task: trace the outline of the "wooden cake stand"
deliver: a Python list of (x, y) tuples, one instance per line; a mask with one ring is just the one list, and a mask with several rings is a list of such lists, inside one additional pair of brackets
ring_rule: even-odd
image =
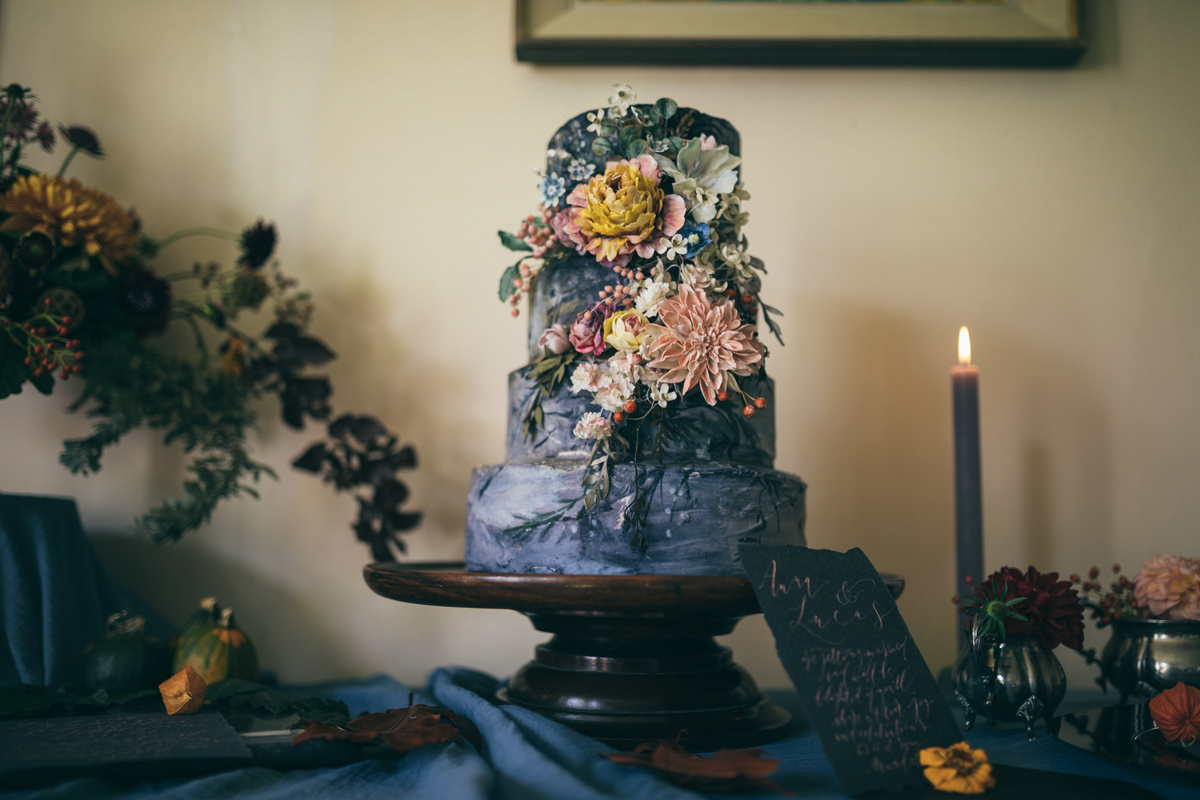
[[(746, 577), (471, 573), (460, 563), (378, 563), (364, 567), (365, 581), (378, 595), (403, 602), (450, 607), (513, 609), (529, 617), (536, 629), (553, 634), (553, 639), (535, 648), (535, 659), (522, 667), (498, 693), (498, 700), (528, 708), (614, 746), (630, 748), (644, 741), (677, 738), (691, 750), (756, 746), (787, 735), (792, 715), (769, 701), (746, 670), (733, 662), (730, 649), (717, 644), (712, 637), (730, 633), (741, 618), (761, 612), (752, 587)], [(904, 587), (903, 578), (882, 576), (897, 598)]]

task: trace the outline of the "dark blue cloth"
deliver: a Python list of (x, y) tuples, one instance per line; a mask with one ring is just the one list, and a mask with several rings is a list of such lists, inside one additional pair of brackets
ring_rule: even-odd
[(82, 654), (87, 645), (104, 634), (106, 617), (125, 609), (148, 617), (148, 630), (157, 636), (169, 635), (169, 629), (156, 617), (147, 613), (141, 603), (107, 577), (84, 534), (76, 505), (70, 498), (0, 494), (0, 645), (0, 686), (15, 683), (82, 687)]
[[(527, 710), (510, 706), (496, 706), (487, 700), (498, 684), (492, 677), (468, 670), (446, 669), (434, 672), (426, 692), (417, 694), (417, 701), (442, 705), (474, 720), (484, 739), (483, 753), (452, 743), (421, 748), (397, 760), (370, 760), (339, 768), (281, 772), (260, 768), (238, 770), (204, 778), (150, 781), (129, 785), (98, 778), (76, 780), (37, 790), (0, 793), (0, 800), (59, 800), (65, 798), (92, 798), (118, 800), (283, 800), (287, 798), (394, 798), (442, 800), (695, 800), (705, 796), (671, 785), (645, 770), (619, 766), (596, 756), (609, 748)], [(983, 722), (965, 737), (975, 746), (984, 748), (993, 762), (1066, 773), (1121, 780), (1141, 786), (1173, 800), (1200, 796), (1200, 783), (1125, 767), (1073, 749), (1042, 732), (1029, 744), (1021, 727), (991, 727)], [(845, 800), (815, 733), (804, 732), (766, 747), (768, 755), (783, 762), (772, 779), (801, 799)], [(358, 681), (303, 687), (296, 691), (344, 700), (353, 712), (386, 710), (407, 705), (409, 688), (383, 676)], [(794, 707), (794, 691), (772, 693), (777, 701)], [(737, 796), (755, 800), (779, 797), (762, 791)], [(1083, 693), (1082, 707), (1097, 704), (1097, 693)]]
[[(330, 798), (435, 800), (695, 800), (702, 796), (671, 784), (645, 770), (620, 766), (596, 756), (605, 746), (525, 709), (491, 703), (498, 682), (488, 675), (464, 669), (436, 670), (418, 701), (440, 705), (470, 718), (481, 729), (483, 752), (451, 743), (420, 748), (398, 759), (371, 759), (344, 767), (283, 772), (262, 768), (242, 769), (201, 778), (146, 781), (134, 784), (89, 777), (38, 789), (0, 793), (0, 800), (46, 800), (68, 798), (139, 800), (281, 800), (295, 798)], [(0, 683), (78, 684), (82, 648), (101, 634), (107, 615), (125, 609), (145, 614), (140, 604), (105, 575), (83, 534), (74, 502), (65, 499), (0, 495), (0, 640)], [(1116, 778), (1143, 786), (1172, 800), (1198, 797), (1200, 784), (1126, 768), (1074, 749), (1042, 733), (1034, 743), (1027, 743), (1021, 728), (992, 728), (982, 722), (966, 738), (975, 746), (984, 748), (993, 762), (1088, 776)], [(780, 768), (771, 778), (798, 797), (824, 800), (845, 797), (814, 733), (802, 732), (767, 747), (768, 756), (782, 760)], [(410, 689), (384, 676), (370, 679), (297, 688), (297, 693), (341, 699), (355, 713), (404, 707)], [(773, 697), (784, 706), (795, 707), (795, 692), (777, 692)], [(1088, 693), (1079, 708), (1101, 704), (1098, 693)], [(742, 797), (765, 798), (777, 795), (754, 793)], [(150, 615), (151, 625), (164, 623)]]

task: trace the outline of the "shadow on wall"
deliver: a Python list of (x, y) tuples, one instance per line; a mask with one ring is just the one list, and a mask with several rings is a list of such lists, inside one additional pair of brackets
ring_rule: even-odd
[[(817, 387), (804, 407), (805, 421), (800, 463), (803, 477), (810, 482), (808, 539), (811, 546), (843, 550), (860, 546), (881, 571), (896, 572), (909, 578), (899, 607), (932, 668), (951, 663), (955, 656), (954, 567), (953, 459), (949, 370), (952, 361), (945, 335), (953, 326), (927, 324), (882, 308), (826, 297), (806, 299), (798, 315), (812, 334), (811, 348), (823, 351), (816, 366), (799, 350), (776, 350), (776, 373), (792, 370)], [(1044, 571), (1081, 572), (1113, 551), (1109, 424), (1083, 368), (1049, 348), (988, 329), (982, 398), (987, 569), (1034, 564)], [(729, 643), (737, 649), (770, 647), (768, 630), (755, 622), (744, 625)], [(1089, 685), (1093, 677), (1081, 660), (1067, 654), (1061, 658), (1074, 684)], [(1091, 630), (1088, 646), (1101, 645), (1105, 637)], [(809, 363), (778, 363), (785, 358)]]
[[(223, 605), (235, 609), (238, 624), (248, 632), (260, 653), (299, 653), (308, 672), (325, 675), (357, 675), (362, 671), (348, 648), (337, 646), (339, 631), (329, 627), (321, 628), (321, 615), (313, 613), (311, 607), (319, 601), (295, 587), (269, 581), (244, 561), (184, 542), (176, 545), (156, 545), (149, 541), (118, 533), (100, 533), (89, 536), (103, 566), (116, 581), (134, 591), (142, 600), (152, 600), (151, 607), (174, 625), (181, 624), (204, 596), (217, 596)], [(287, 666), (265, 661), (263, 667), (284, 672)]]
[[(335, 413), (355, 412), (375, 415), (404, 442), (414, 445), (418, 455), (418, 469), (400, 475), (416, 491), (408, 506), (423, 513), (425, 519), (418, 531), (457, 532), (461, 541), (470, 473), (475, 464), (472, 444), (491, 435), (468, 414), (461, 413), (463, 403), (469, 403), (479, 388), (468, 381), (469, 371), (447, 367), (462, 361), (454, 356), (450, 346), (431, 348), (443, 358), (430, 359), (427, 348), (413, 349), (422, 341), (440, 337), (445, 345), (454, 345), (450, 315), (435, 312), (446, 331), (429, 330), (427, 319), (417, 320), (421, 313), (410, 308), (419, 291), (402, 298), (373, 279), (362, 266), (355, 277), (318, 287), (316, 328), (339, 356), (333, 367)], [(306, 264), (306, 273), (315, 274), (317, 268)]]

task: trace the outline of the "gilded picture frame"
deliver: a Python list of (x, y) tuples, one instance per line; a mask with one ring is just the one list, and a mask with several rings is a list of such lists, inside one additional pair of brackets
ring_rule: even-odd
[(1074, 65), (1086, 50), (1079, 0), (841, 0), (516, 0), (516, 60), (535, 64), (582, 65), (615, 64), (640, 65), (1063, 67)]

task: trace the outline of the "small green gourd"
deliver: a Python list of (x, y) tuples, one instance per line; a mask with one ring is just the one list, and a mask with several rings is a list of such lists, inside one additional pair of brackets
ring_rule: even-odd
[(170, 676), (170, 649), (163, 642), (144, 633), (145, 619), (140, 616), (131, 616), (126, 610), (108, 617), (106, 634), (86, 648), (84, 658), (85, 684), (90, 693), (102, 688), (115, 697), (153, 688)]
[(174, 667), (176, 672), (190, 666), (210, 684), (230, 679), (258, 680), (259, 667), (255, 648), (246, 635), (235, 623), (232, 609), (226, 608), (221, 611), (218, 621), (206, 631), (199, 631), (186, 642), (181, 640), (175, 658)]
[[(219, 622), (221, 609), (217, 597), (206, 597), (200, 601), (199, 606), (184, 622), (178, 631), (172, 643), (173, 652), (177, 653), (194, 639), (198, 635), (206, 634)], [(178, 672), (181, 666), (174, 671)]]

